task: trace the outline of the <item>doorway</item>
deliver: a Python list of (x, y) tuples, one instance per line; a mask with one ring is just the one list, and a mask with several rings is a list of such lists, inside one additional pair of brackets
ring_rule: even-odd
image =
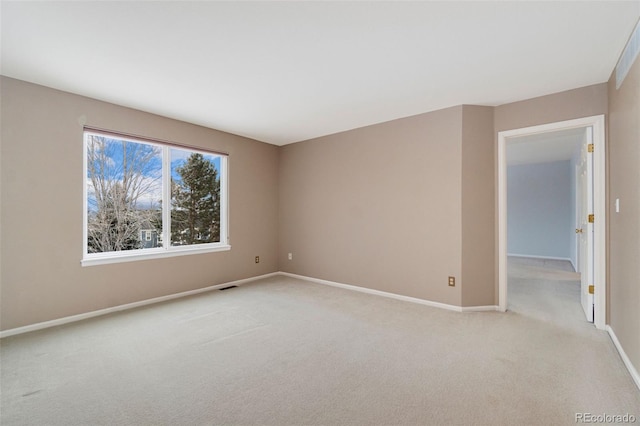
[[(593, 294), (591, 298), (593, 309), (592, 318), (595, 325), (598, 329), (604, 329), (606, 322), (606, 281), (605, 232), (606, 228), (605, 215), (606, 206), (605, 201), (605, 149), (604, 116), (601, 115), (501, 132), (498, 133), (498, 280), (499, 308), (502, 312), (507, 310), (507, 299), (508, 295), (507, 276), (507, 145), (518, 140), (544, 138), (544, 134), (557, 133), (570, 133), (578, 129), (586, 129), (593, 147), (592, 158), (593, 186), (592, 190), (593, 198), (593, 222), (589, 222), (590, 226), (589, 231), (593, 237), (592, 243), (593, 251), (592, 261), (585, 271), (590, 270), (588, 276)], [(582, 290), (588, 291), (590, 286), (585, 284)]]

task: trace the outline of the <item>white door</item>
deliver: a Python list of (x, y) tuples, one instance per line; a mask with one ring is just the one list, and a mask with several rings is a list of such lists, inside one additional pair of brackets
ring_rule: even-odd
[(582, 147), (581, 154), (579, 181), (580, 191), (580, 205), (576, 207), (581, 211), (579, 227), (576, 230), (580, 239), (579, 250), (579, 271), (581, 274), (581, 303), (588, 321), (593, 323), (594, 319), (594, 297), (593, 292), (589, 290), (594, 283), (594, 224), (590, 217), (593, 217), (594, 208), (593, 195), (593, 152), (588, 148), (593, 146), (593, 128), (589, 126), (586, 130), (585, 140)]

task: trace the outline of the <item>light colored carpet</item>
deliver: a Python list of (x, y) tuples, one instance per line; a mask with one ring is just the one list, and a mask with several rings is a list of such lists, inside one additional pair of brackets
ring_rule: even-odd
[(428, 425), (575, 424), (575, 412), (619, 414), (632, 413), (640, 420), (640, 394), (607, 335), (587, 323), (561, 324), (575, 315), (539, 316), (540, 307), (524, 309), (528, 288), (515, 278), (510, 283), (512, 312), (458, 313), (282, 277), (273, 277), (230, 290), (219, 291), (1, 340), (1, 425), (317, 425)]

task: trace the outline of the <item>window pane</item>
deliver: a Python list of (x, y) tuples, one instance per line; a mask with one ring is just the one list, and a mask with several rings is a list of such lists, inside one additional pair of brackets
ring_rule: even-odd
[(84, 228), (86, 250), (82, 262), (83, 266), (171, 256), (230, 249), (227, 235), (227, 198), (226, 183), (227, 155), (185, 148), (179, 148), (165, 143), (97, 131), (85, 130), (86, 167), (85, 172), (86, 186), (85, 190), (86, 212)]
[(87, 133), (87, 247), (88, 253), (98, 253), (152, 248), (162, 246), (161, 236), (162, 230), (161, 197), (162, 193), (162, 150), (158, 146)]
[(170, 148), (171, 179), (171, 246), (177, 246), (220, 242), (220, 156), (176, 148)]

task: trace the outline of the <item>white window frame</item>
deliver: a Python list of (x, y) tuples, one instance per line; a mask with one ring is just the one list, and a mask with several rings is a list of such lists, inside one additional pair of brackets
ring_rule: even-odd
[[(85, 128), (83, 132), (83, 254), (81, 262), (81, 266), (90, 266), (171, 257), (231, 250), (229, 235), (229, 219), (228, 184), (229, 180), (228, 167), (228, 154), (153, 139), (149, 139), (96, 129)], [(220, 242), (188, 245), (184, 246), (172, 246), (170, 237), (171, 231), (171, 214), (170, 203), (163, 203), (162, 214), (163, 220), (162, 241), (163, 247), (99, 253), (88, 253), (88, 194), (87, 187), (88, 183), (87, 172), (87, 144), (89, 135), (103, 136), (135, 143), (141, 143), (153, 145), (160, 147), (162, 151), (162, 162), (163, 200), (171, 200), (170, 185), (171, 180), (170, 149), (177, 148), (207, 155), (215, 155), (220, 157)]]

